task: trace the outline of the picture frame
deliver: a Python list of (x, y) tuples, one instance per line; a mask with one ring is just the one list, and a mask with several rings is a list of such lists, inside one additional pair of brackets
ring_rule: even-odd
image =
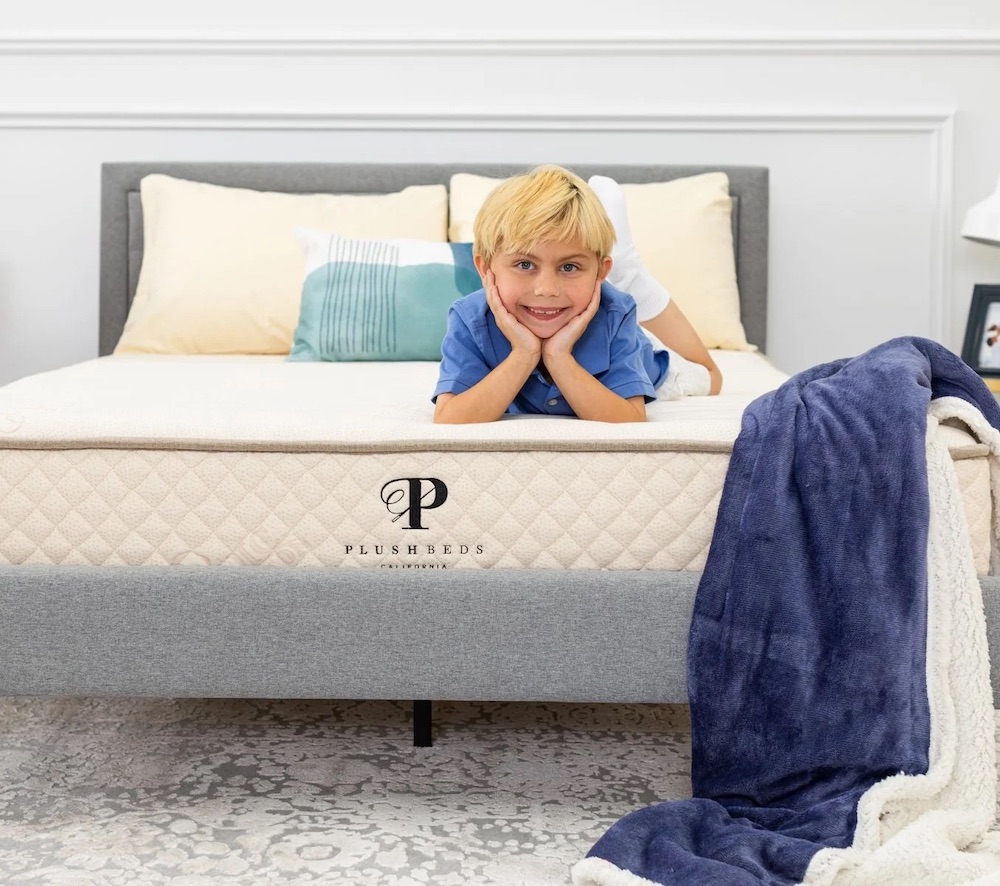
[(1000, 285), (977, 284), (974, 288), (961, 356), (964, 361), (976, 371), (993, 390), (1000, 390)]

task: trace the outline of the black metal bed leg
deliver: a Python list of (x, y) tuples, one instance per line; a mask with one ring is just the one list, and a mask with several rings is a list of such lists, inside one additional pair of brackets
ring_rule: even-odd
[(418, 747), (432, 747), (432, 702), (428, 700), (413, 700), (413, 746)]

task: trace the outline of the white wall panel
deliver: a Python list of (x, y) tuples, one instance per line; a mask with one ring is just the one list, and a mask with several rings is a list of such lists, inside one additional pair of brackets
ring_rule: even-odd
[[(369, 131), (199, 130), (55, 130), (15, 130), (5, 133), (0, 185), (22, 208), (19, 226), (7, 232), (4, 251), (14, 259), (0, 286), (0, 308), (9, 318), (0, 331), (0, 353), (9, 364), (0, 368), (7, 378), (93, 355), (97, 326), (97, 172), (100, 162), (114, 159), (307, 160), (437, 161), (443, 153), (469, 160), (523, 162), (554, 158), (571, 164), (625, 157), (632, 162), (739, 162), (772, 167), (772, 244), (770, 354), (780, 366), (792, 370), (858, 351), (898, 333), (941, 336), (944, 293), (934, 278), (934, 227), (937, 204), (935, 139), (947, 118), (818, 118), (808, 115), (646, 119), (631, 132), (586, 131), (586, 121), (567, 120), (562, 130), (532, 131), (528, 122), (522, 130), (384, 131), (375, 140)], [(46, 332), (38, 348), (31, 330)], [(38, 169), (37, 177), (25, 176), (25, 167)], [(59, 262), (46, 258), (56, 248)]]
[[(506, 162), (706, 162), (763, 164), (773, 169), (770, 354), (788, 371), (860, 350), (895, 334), (924, 334), (959, 348), (973, 282), (1000, 282), (1000, 250), (964, 242), (955, 233), (965, 209), (992, 188), (1000, 169), (1000, 123), (993, 85), (1000, 80), (1000, 4), (966, 2), (945, 10), (937, 3), (906, 4), (906, 32), (895, 26), (902, 3), (841, 4), (836, 23), (826, 12), (775, 0), (756, 5), (754, 17), (733, 1), (668, 19), (665, 5), (634, 1), (616, 5), (617, 21), (587, 22), (516, 3), (506, 4), (503, 31), (488, 31), (483, 12), (437, 3), (443, 22), (431, 29), (408, 4), (388, 3), (353, 11), (333, 23), (317, 3), (284, 3), (281, 29), (255, 5), (200, 4), (173, 3), (167, 19), (134, 4), (41, 3), (6, 16), (0, 36), (0, 382), (96, 353), (99, 164), (109, 160), (494, 160)], [(102, 9), (99, 29), (90, 16)]]

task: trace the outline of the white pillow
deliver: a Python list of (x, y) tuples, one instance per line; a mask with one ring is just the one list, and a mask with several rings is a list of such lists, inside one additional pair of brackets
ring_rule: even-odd
[[(637, 249), (652, 274), (668, 291), (699, 334), (706, 347), (739, 350), (751, 350), (741, 321), (731, 223), (732, 206), (727, 175), (720, 171), (665, 182), (644, 184), (623, 184), (630, 225)], [(471, 239), (474, 219), (487, 194), (503, 180), (461, 173), (451, 177), (449, 200), (450, 209), (449, 236), (455, 242)]]
[(145, 177), (140, 186), (144, 224), (144, 253), (137, 291), (115, 353), (141, 352), (227, 354), (288, 354), (299, 313), (303, 275), (303, 257), (292, 232), (295, 227), (313, 228), (356, 238), (402, 238), (442, 242), (446, 240), (447, 192), (443, 185), (413, 186), (396, 193), (380, 195), (284, 194), (218, 186), (156, 174)]

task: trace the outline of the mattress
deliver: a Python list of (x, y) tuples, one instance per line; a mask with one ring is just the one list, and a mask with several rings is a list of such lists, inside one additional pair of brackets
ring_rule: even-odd
[[(645, 424), (616, 425), (549, 417), (518, 416), (485, 425), (435, 426), (429, 397), (438, 373), (434, 363), (289, 363), (277, 357), (110, 356), (26, 378), (0, 389), (0, 563), (14, 564), (169, 565), (251, 565), (429, 569), (505, 567), (698, 570), (705, 562), (729, 458), (745, 405), (786, 378), (758, 353), (713, 352), (727, 380), (721, 396), (651, 403)], [(963, 487), (978, 571), (988, 571), (990, 502), (986, 450), (961, 428), (949, 428), (950, 449)]]

